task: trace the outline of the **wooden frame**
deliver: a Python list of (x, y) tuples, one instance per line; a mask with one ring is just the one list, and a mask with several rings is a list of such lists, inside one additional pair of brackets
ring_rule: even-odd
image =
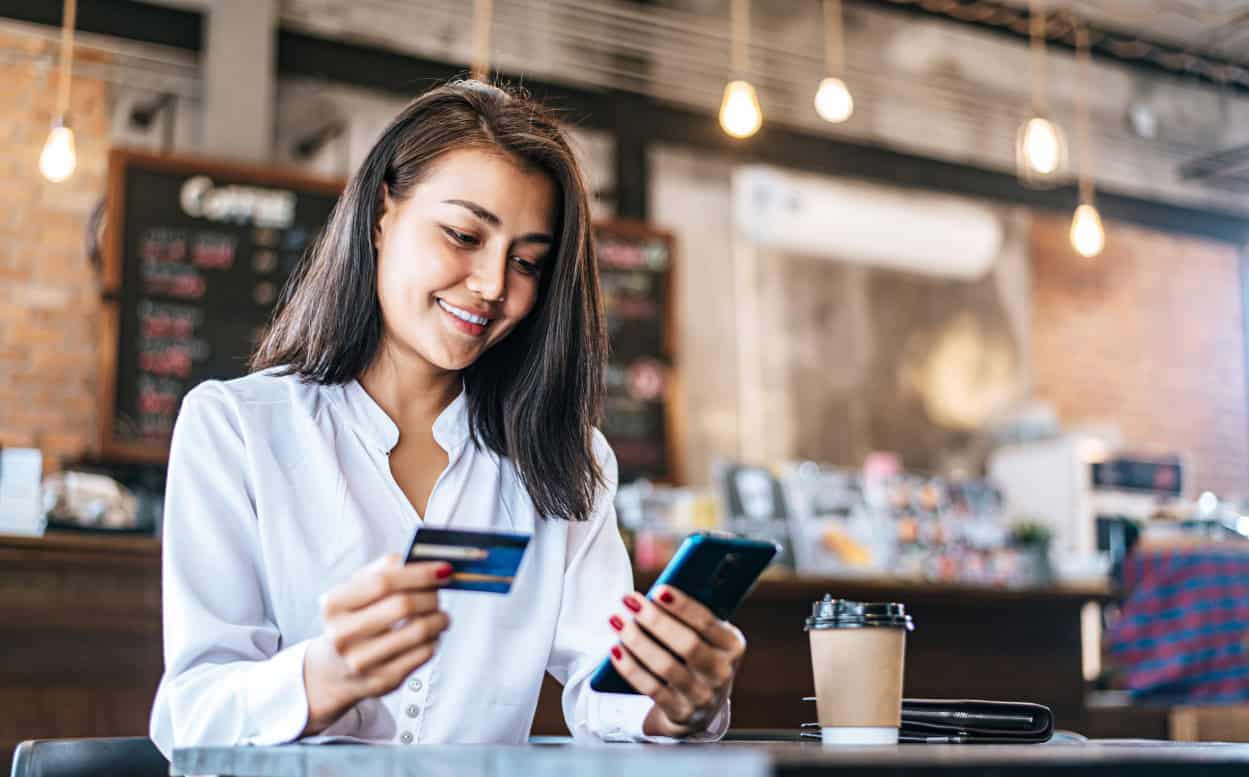
[(665, 242), (668, 247), (669, 264), (665, 274), (668, 302), (662, 321), (664, 354), (669, 360), (664, 389), (665, 454), (668, 462), (668, 477), (662, 481), (678, 485), (683, 483), (683, 467), (679, 457), (684, 437), (682, 422), (683, 415), (678, 405), (681, 375), (676, 337), (677, 281), (676, 269), (678, 258), (677, 244), (674, 234), (638, 220), (625, 218), (614, 218), (597, 221), (593, 225), (596, 239), (600, 231), (634, 241), (657, 240)]
[(106, 229), (101, 276), (102, 305), (99, 332), (99, 373), (97, 379), (98, 451), (102, 459), (160, 463), (168, 461), (168, 445), (125, 441), (116, 439), (114, 421), (120, 332), (123, 298), (122, 289), (124, 262), (123, 249), (127, 174), (134, 168), (179, 174), (199, 174), (255, 184), (337, 196), (344, 189), (345, 181), (312, 175), (292, 168), (251, 164), (210, 157), (165, 154), (115, 147), (109, 153)]

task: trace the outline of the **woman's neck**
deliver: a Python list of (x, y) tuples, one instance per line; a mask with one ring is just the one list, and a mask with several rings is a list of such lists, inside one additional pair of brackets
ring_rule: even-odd
[(383, 344), (377, 357), (359, 378), (360, 385), (403, 430), (411, 424), (429, 426), (462, 391), (462, 379), (458, 372), (441, 370), (416, 354), (401, 354)]

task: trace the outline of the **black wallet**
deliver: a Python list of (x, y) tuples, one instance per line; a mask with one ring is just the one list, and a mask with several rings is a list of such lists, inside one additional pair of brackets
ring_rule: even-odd
[(1042, 743), (1050, 740), (1054, 731), (1053, 714), (1048, 707), (1033, 703), (969, 700), (903, 699), (899, 741), (905, 743), (1002, 744), (1019, 744)]

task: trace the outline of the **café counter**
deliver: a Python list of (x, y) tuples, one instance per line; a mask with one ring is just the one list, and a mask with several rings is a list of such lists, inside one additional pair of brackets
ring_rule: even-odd
[(147, 719), (162, 670), (160, 596), (160, 545), (155, 539), (140, 537), (101, 537), (73, 534), (52, 534), (38, 538), (0, 535), (0, 680), (0, 774), (7, 774), (14, 747), (23, 739), (135, 735), (147, 732)]
[[(734, 689), (734, 727), (796, 730), (802, 722), (814, 720), (814, 709), (801, 698), (812, 694), (809, 652), (802, 624), (812, 601), (827, 593), (852, 599), (903, 601), (914, 615), (916, 627), (908, 639), (905, 695), (915, 697), (946, 697), (1024, 700), (1050, 705), (1060, 728), (1082, 731), (1085, 719), (1079, 612), (1087, 602), (1106, 600), (1106, 590), (1065, 588), (1004, 590), (968, 586), (785, 578), (762, 580), (735, 618), (751, 645)], [(0, 774), (17, 741), (39, 738), (136, 735), (146, 732), (148, 715), (162, 668), (160, 618), (160, 552), (155, 539), (53, 534), (40, 538), (0, 536), (0, 643), (5, 661), (0, 662), (0, 707), (9, 711), (0, 730)], [(548, 677), (535, 719), (534, 734), (566, 734), (559, 702), (559, 687)], [(639, 573), (637, 586), (644, 591), (653, 576)]]
[[(825, 595), (867, 601), (904, 602), (916, 626), (907, 641), (904, 696), (916, 698), (967, 698), (1037, 702), (1053, 709), (1057, 727), (1082, 732), (1086, 723), (1082, 649), (1081, 614), (1086, 604), (1108, 602), (1112, 595), (1106, 586), (1058, 587), (1010, 589), (956, 584), (900, 581), (896, 579), (856, 580), (781, 576), (762, 579), (733, 619), (748, 638), (748, 650), (733, 691), (733, 727), (796, 730), (804, 722), (814, 721), (814, 706), (801, 700), (814, 694), (808, 642), (802, 626), (813, 602)], [(559, 705), (559, 686), (547, 677), (534, 726), (535, 734), (566, 734)], [(637, 587), (644, 592), (656, 574), (638, 573)]]

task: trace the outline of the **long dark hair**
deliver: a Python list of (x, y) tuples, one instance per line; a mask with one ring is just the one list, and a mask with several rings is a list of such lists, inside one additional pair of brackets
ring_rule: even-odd
[(473, 148), (502, 152), (526, 167), (545, 172), (557, 186), (556, 242), (541, 277), (536, 306), (514, 330), (463, 371), (472, 441), (512, 460), (540, 515), (585, 520), (602, 477), (592, 452), (594, 428), (600, 410), (607, 345), (585, 183), (575, 157), (554, 119), (543, 107), (526, 97), (474, 80), (461, 80), (432, 89), (408, 104), (388, 126), (348, 184), (320, 237), (283, 291), (271, 324), (252, 359), (252, 369), (276, 368), (322, 384), (342, 384), (358, 378), (377, 356), (383, 333), (373, 232), (383, 212), (383, 186), (396, 201), (405, 198), (439, 156), (454, 149)]

